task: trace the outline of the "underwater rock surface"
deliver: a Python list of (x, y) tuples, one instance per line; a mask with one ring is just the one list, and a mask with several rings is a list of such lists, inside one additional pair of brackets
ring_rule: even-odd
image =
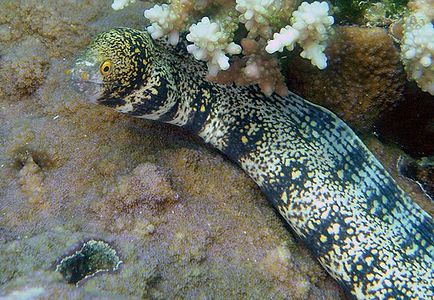
[[(145, 27), (142, 12), (146, 4), (138, 2), (119, 12), (112, 12), (109, 1), (45, 1), (27, 0), (0, 2), (0, 217), (0, 298), (12, 299), (24, 295), (38, 299), (137, 299), (214, 298), (337, 299), (344, 298), (342, 291), (309, 254), (306, 248), (296, 241), (252, 181), (237, 167), (187, 133), (173, 127), (123, 116), (104, 107), (89, 104), (70, 88), (65, 72), (76, 53), (87, 45), (96, 32), (119, 26)], [(102, 273), (77, 285), (69, 284), (55, 268), (60, 259), (70, 254), (71, 248), (80, 249), (83, 242), (91, 239), (103, 240), (113, 247), (123, 262), (116, 272)], [(433, 205), (413, 181), (397, 176), (396, 162), (401, 152), (372, 138), (368, 144), (400, 183), (429, 213), (434, 214)]]

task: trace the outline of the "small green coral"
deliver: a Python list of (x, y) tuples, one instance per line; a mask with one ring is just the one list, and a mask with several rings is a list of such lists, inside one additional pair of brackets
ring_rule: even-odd
[(121, 262), (115, 250), (108, 244), (102, 241), (90, 240), (82, 245), (80, 250), (62, 259), (56, 267), (56, 271), (60, 272), (67, 282), (75, 284), (87, 277), (95, 275), (97, 273), (105, 271), (113, 271), (117, 270)]

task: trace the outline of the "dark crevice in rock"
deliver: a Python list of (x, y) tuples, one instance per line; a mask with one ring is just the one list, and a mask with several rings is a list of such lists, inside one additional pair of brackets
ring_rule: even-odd
[(415, 160), (409, 157), (405, 156), (400, 158), (398, 162), (398, 168), (401, 175), (413, 180), (417, 182), (425, 192), (427, 196), (434, 200), (434, 157), (424, 157), (418, 160)]
[(434, 155), (434, 97), (427, 93), (422, 92), (416, 87), (414, 83), (408, 83), (405, 93), (405, 101), (403, 101), (389, 111), (384, 113), (381, 119), (376, 125), (376, 132), (382, 142), (391, 142), (398, 145), (408, 154), (415, 158)]
[(24, 167), (30, 158), (41, 170), (53, 168), (56, 164), (52, 157), (54, 156), (47, 152), (43, 151), (30, 149), (25, 146), (17, 151), (13, 155), (13, 165), (15, 169), (20, 170)]

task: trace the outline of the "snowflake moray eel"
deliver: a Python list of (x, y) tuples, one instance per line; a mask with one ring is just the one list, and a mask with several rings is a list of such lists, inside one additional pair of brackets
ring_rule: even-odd
[(219, 150), (236, 163), (254, 180), (266, 196), (332, 277), (336, 279), (350, 296), (359, 299), (434, 299), (434, 224), (433, 219), (409, 198), (399, 187), (378, 161), (349, 127), (332, 113), (291, 93), (286, 98), (277, 95), (265, 96), (256, 86), (242, 87), (218, 85), (205, 80), (206, 64), (194, 60), (179, 46), (173, 48), (152, 40), (146, 32), (125, 28), (119, 28), (100, 34), (76, 60), (71, 77), (77, 88), (96, 102), (132, 116), (173, 124), (185, 128)]

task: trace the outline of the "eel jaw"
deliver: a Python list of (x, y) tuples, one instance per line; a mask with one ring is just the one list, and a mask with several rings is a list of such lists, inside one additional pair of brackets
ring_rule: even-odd
[(103, 80), (102, 76), (99, 71), (99, 67), (96, 63), (87, 61), (78, 60), (72, 68), (67, 72), (71, 74), (70, 75), (71, 83), (74, 89), (81, 93), (84, 96), (86, 100), (92, 103), (99, 103), (103, 96), (104, 95)]

